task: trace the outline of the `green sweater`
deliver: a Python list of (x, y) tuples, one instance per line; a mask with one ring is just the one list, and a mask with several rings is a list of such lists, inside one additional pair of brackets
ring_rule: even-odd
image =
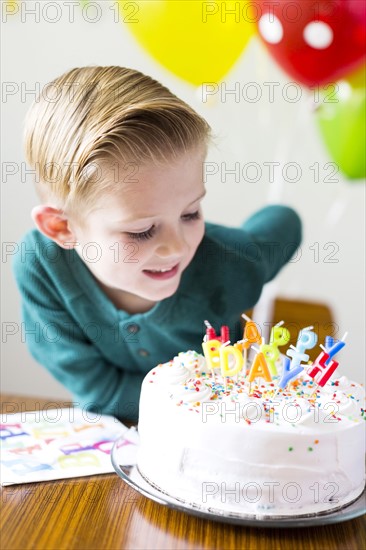
[(259, 298), (264, 284), (272, 279), (286, 262), (292, 257), (301, 240), (301, 223), (296, 213), (289, 208), (281, 206), (269, 206), (256, 213), (240, 228), (229, 228), (206, 222), (204, 237), (192, 261), (183, 273), (179, 288), (174, 295), (158, 303), (147, 313), (130, 314), (117, 308), (104, 293), (89, 270), (74, 250), (65, 250), (35, 229), (26, 234), (14, 259), (14, 273), (22, 298), (23, 331), (30, 354), (73, 394), (75, 405), (90, 410), (132, 420), (137, 419), (141, 383), (146, 373), (157, 364), (167, 361), (183, 350), (193, 349), (199, 352), (205, 331), (204, 320), (208, 319), (218, 331), (223, 324), (229, 325), (231, 342), (241, 338), (240, 316), (242, 312), (254, 306)]

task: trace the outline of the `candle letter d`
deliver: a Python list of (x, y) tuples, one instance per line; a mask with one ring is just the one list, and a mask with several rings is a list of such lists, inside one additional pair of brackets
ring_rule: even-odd
[[(239, 349), (238, 349), (233, 346), (222, 346), (220, 349), (221, 373), (223, 377), (228, 376), (232, 376), (238, 373), (242, 369), (243, 363), (243, 359), (242, 354)], [(235, 364), (230, 369), (229, 362), (229, 357), (234, 355), (235, 360)]]

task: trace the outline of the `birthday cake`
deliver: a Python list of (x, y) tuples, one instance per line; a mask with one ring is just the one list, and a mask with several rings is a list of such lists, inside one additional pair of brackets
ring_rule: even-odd
[[(227, 344), (227, 332), (219, 338), (210, 330), (203, 344), (204, 356), (194, 351), (181, 352), (173, 359), (152, 369), (144, 379), (141, 392), (139, 425), (140, 443), (137, 467), (146, 480), (163, 492), (179, 500), (204, 509), (216, 510), (220, 513), (260, 516), (297, 516), (330, 512), (354, 501), (363, 492), (365, 480), (365, 393), (363, 387), (344, 376), (335, 377), (334, 372), (338, 364), (332, 357), (345, 345), (330, 338), (313, 364), (303, 363), (309, 356), (304, 352), (315, 345), (317, 337), (309, 326), (301, 331), (296, 346), (291, 346), (283, 356), (277, 348), (289, 340), (288, 330), (278, 325), (272, 330), (270, 343), (266, 345), (256, 332), (255, 323), (248, 323), (243, 339), (232, 346)], [(247, 361), (247, 353), (251, 347), (257, 352), (254, 360)]]

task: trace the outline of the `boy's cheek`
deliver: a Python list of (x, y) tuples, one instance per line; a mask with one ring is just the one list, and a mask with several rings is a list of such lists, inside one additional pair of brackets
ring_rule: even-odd
[(205, 227), (204, 222), (202, 219), (201, 226), (199, 229), (198, 235), (197, 238), (197, 244), (196, 246), (198, 247), (202, 240), (204, 236), (205, 231)]

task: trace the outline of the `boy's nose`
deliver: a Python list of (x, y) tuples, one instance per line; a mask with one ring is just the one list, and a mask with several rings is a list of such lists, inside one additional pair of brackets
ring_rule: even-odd
[(162, 234), (155, 253), (162, 258), (173, 258), (179, 261), (184, 255), (187, 252), (188, 246), (184, 238), (182, 231), (170, 229), (168, 229)]

